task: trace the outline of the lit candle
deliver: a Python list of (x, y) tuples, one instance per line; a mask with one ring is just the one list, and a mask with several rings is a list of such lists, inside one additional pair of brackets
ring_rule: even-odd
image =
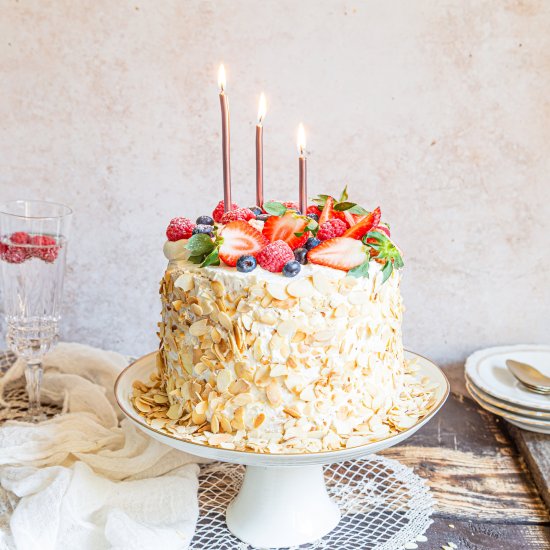
[(218, 77), (218, 84), (220, 91), (219, 95), (220, 101), (222, 120), (222, 144), (223, 166), (224, 194), (224, 209), (226, 213), (231, 210), (231, 184), (230, 161), (230, 125), (228, 99), (225, 93), (226, 83), (226, 78), (224, 64), (219, 66)]
[(261, 208), (263, 204), (263, 127), (263, 123), (266, 113), (266, 102), (265, 95), (262, 93), (259, 100), (258, 117), (258, 122), (256, 126), (256, 205)]
[(307, 161), (305, 153), (306, 143), (305, 130), (303, 124), (299, 124), (297, 143), (299, 154), (299, 209), (302, 214), (305, 215), (307, 208)]

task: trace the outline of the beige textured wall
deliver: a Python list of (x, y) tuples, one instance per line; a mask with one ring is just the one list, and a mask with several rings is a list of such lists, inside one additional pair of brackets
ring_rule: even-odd
[(75, 227), (70, 250), (63, 337), (140, 355), (156, 347), (157, 285), (165, 264), (161, 251), (164, 227), (172, 216), (206, 214), (222, 194), (216, 69), (221, 60), (226, 64), (232, 112), (234, 197), (247, 206), (254, 197), (253, 138), (258, 93), (265, 89), (270, 107), (265, 125), (266, 194), (277, 199), (297, 196), (296, 126), (302, 120), (308, 132), (310, 194), (339, 191), (346, 181), (354, 197), (368, 207), (380, 205), (406, 255), (406, 346), (446, 363), (460, 360), (476, 348), (495, 344), (550, 341), (550, 3), (546, 0), (471, 0), (227, 1), (1, 0), (0, 37), (2, 96), (0, 107), (0, 198), (35, 197), (64, 201), (76, 208)]

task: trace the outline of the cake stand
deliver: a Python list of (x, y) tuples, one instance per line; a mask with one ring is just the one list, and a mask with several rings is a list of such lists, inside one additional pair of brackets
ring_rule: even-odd
[(404, 441), (430, 420), (443, 405), (449, 394), (450, 389), (448, 381), (441, 369), (427, 359), (412, 352), (406, 352), (406, 360), (416, 360), (419, 367), (418, 375), (437, 385), (435, 403), (425, 417), (407, 430), (379, 441), (343, 450), (308, 453), (268, 454), (223, 449), (202, 444), (185, 441), (149, 426), (131, 404), (132, 384), (135, 380), (148, 380), (155, 367), (155, 353), (144, 356), (133, 363), (120, 374), (115, 385), (115, 396), (122, 411), (136, 426), (155, 439), (177, 449), (200, 457), (245, 465), (246, 471), (241, 489), (227, 509), (226, 520), (229, 530), (242, 541), (256, 548), (277, 548), (301, 545), (319, 539), (331, 531), (340, 521), (340, 512), (336, 504), (331, 501), (326, 491), (322, 466), (362, 457), (385, 449)]

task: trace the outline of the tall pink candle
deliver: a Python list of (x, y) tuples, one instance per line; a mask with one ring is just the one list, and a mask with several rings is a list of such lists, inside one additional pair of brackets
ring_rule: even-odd
[(228, 98), (225, 93), (226, 79), (224, 65), (219, 66), (218, 77), (218, 83), (220, 91), (219, 95), (220, 101), (222, 121), (222, 145), (223, 167), (224, 195), (224, 209), (227, 213), (231, 208), (231, 182), (230, 159), (230, 124)]
[(307, 160), (305, 151), (306, 143), (305, 130), (303, 124), (300, 124), (298, 130), (298, 137), (297, 142), (299, 154), (299, 209), (302, 214), (305, 215), (307, 210)]
[(266, 112), (266, 103), (265, 96), (262, 92), (259, 102), (258, 117), (258, 122), (256, 126), (256, 205), (261, 208), (264, 202), (263, 189), (263, 122)]

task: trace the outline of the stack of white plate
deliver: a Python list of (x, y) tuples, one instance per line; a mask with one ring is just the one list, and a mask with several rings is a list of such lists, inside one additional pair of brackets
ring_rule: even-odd
[(476, 352), (467, 359), (465, 368), (466, 382), (467, 389), (474, 400), (483, 408), (506, 419), (511, 423), (525, 430), (542, 433), (550, 434), (550, 395), (543, 395), (531, 392), (518, 382), (506, 366), (506, 360), (511, 359), (532, 365), (544, 374), (550, 377), (550, 346), (530, 345), (520, 345), (516, 346), (490, 348)]

